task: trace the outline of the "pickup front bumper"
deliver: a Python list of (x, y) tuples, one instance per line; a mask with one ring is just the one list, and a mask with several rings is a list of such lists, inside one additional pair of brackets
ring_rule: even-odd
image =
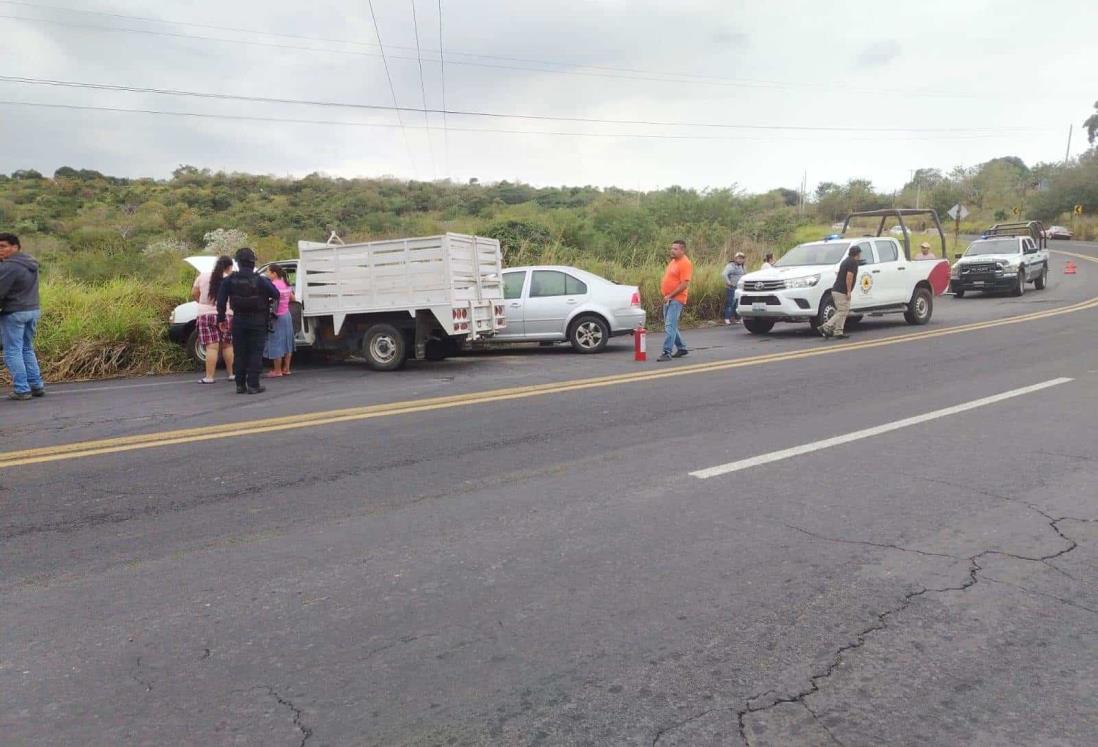
[(966, 272), (962, 270), (961, 274), (957, 277), (951, 277), (950, 284), (950, 292), (985, 290), (995, 291), (1000, 290), (1009, 290), (1015, 287), (1018, 281), (1018, 273), (1001, 271), (987, 272)]
[(737, 315), (746, 318), (770, 319), (779, 321), (806, 322), (815, 318), (818, 310), (818, 300), (810, 299), (807, 295), (788, 290), (772, 291), (752, 291), (746, 289), (737, 293)]

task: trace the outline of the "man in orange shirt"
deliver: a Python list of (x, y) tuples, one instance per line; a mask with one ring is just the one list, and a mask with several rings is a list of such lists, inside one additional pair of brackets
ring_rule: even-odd
[(671, 258), (661, 282), (661, 292), (664, 302), (665, 339), (662, 354), (656, 361), (666, 361), (688, 355), (688, 349), (678, 330), (679, 319), (688, 297), (688, 288), (692, 278), (693, 267), (690, 259), (686, 255), (686, 242), (680, 239), (673, 242), (670, 250)]

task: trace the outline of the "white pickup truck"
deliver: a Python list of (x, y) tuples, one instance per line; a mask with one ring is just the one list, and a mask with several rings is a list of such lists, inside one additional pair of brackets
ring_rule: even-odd
[[(374, 370), (399, 370), (409, 358), (438, 360), (454, 353), (468, 343), (491, 337), (506, 326), (502, 278), (502, 253), (497, 239), (449, 233), (438, 236), (348, 244), (299, 241), (299, 259), (277, 262), (289, 273), (297, 301), (291, 307), (298, 346), (358, 355)], [(184, 344), (195, 359), (204, 360), (204, 351), (198, 344), (195, 329), (196, 305), (192, 302), (175, 307), (170, 320), (169, 337)], [(211, 270), (215, 257), (193, 257), (186, 260), (201, 272)]]
[(1043, 290), (1047, 286), (1050, 260), (1045, 229), (1038, 221), (1020, 223), (997, 224), (989, 228), (961, 254), (956, 255), (957, 262), (952, 269), (950, 288), (958, 299), (972, 291), (1009, 291), (1016, 296), (1024, 295), (1026, 284), (1032, 282), (1037, 290)]

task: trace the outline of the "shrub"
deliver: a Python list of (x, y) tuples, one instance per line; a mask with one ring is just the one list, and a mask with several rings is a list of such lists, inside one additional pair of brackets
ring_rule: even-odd
[(189, 364), (181, 348), (166, 339), (166, 326), (169, 312), (187, 294), (180, 285), (151, 284), (135, 279), (118, 279), (97, 286), (65, 279), (50, 279), (43, 282), (41, 288), (43, 315), (39, 325), (36, 348), (44, 376), (49, 382), (93, 379), (129, 375), (153, 374), (186, 369)]

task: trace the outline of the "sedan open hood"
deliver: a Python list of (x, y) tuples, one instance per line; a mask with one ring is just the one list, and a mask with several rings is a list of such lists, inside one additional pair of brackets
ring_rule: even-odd
[[(182, 260), (192, 266), (197, 272), (202, 273), (212, 272), (219, 256), (211, 255), (196, 255), (187, 257)], [(238, 269), (234, 260), (233, 269)]]

